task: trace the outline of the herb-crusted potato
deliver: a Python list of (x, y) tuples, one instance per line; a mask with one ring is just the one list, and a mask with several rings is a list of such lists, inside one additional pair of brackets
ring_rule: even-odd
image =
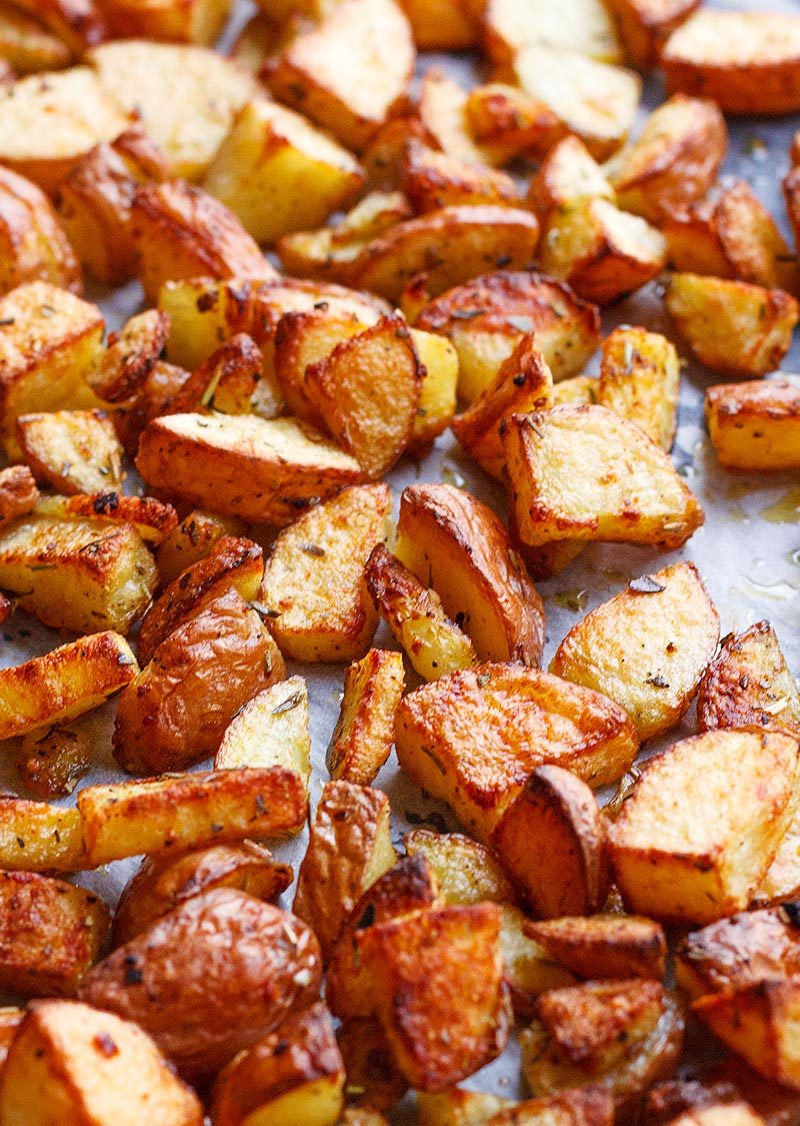
[(644, 741), (676, 726), (688, 708), (719, 641), (719, 618), (693, 563), (677, 563), (651, 575), (632, 580), (627, 589), (599, 607), (571, 629), (561, 643), (551, 663), (551, 671), (564, 678), (600, 691), (625, 708)]
[(28, 1123), (32, 1126), (48, 1126), (55, 1121), (67, 1126), (89, 1121), (98, 1126), (133, 1126), (144, 1119), (173, 1126), (202, 1126), (204, 1108), (193, 1091), (176, 1077), (150, 1037), (134, 1023), (75, 1001), (35, 1001), (30, 1007), (9, 1050), (0, 1085), (0, 1117), (10, 1125)]
[(301, 778), (307, 790), (311, 774), (309, 718), (307, 685), (301, 676), (293, 676), (260, 692), (238, 711), (227, 728), (215, 756), (214, 766), (216, 770), (247, 767), (264, 768), (279, 766), (295, 771)]
[(377, 626), (377, 616), (365, 584), (365, 568), (372, 549), (388, 537), (392, 498), (387, 485), (377, 484), (349, 489), (305, 513), (277, 538), (265, 568), (259, 599), (266, 609), (268, 625), (282, 651), (291, 659), (316, 662), (352, 660), (364, 656)]
[(503, 83), (494, 82), (475, 87), (470, 91), (464, 104), (464, 113), (470, 133), (490, 158), (496, 154), (498, 163), (524, 154), (545, 155), (563, 130), (557, 117), (545, 104), (516, 87)]
[(97, 707), (131, 681), (139, 671), (136, 660), (127, 642), (117, 633), (109, 631), (86, 636), (18, 666), (0, 669), (0, 739), (6, 739), (74, 718)]
[(526, 920), (524, 928), (526, 934), (540, 944), (559, 965), (584, 979), (621, 979), (637, 977), (661, 981), (664, 974), (667, 946), (664, 931), (657, 922), (637, 916), (598, 914), (590, 917), (566, 917), (537, 922)]
[(501, 68), (509, 65), (520, 50), (529, 45), (566, 48), (587, 56), (607, 62), (621, 62), (622, 53), (614, 20), (602, 0), (568, 0), (556, 10), (547, 0), (489, 0), (483, 17), (487, 48), (491, 58)]
[(170, 325), (168, 316), (159, 310), (150, 309), (136, 315), (126, 322), (119, 332), (109, 334), (106, 347), (99, 356), (96, 368), (87, 374), (87, 382), (101, 399), (114, 403), (124, 401), (136, 393), (161, 356), (168, 338)]
[(23, 458), (39, 481), (54, 488), (62, 494), (81, 494), (110, 492), (120, 488), (122, 476), (121, 461), (123, 451), (112, 423), (104, 412), (96, 410), (84, 411), (59, 411), (20, 415), (16, 421), (16, 436)]
[(146, 496), (124, 496), (115, 492), (104, 492), (97, 494), (68, 496), (40, 496), (36, 501), (33, 509), (34, 515), (68, 521), (93, 520), (99, 528), (126, 525), (134, 527), (143, 541), (151, 547), (156, 547), (167, 534), (176, 526), (177, 516), (172, 506)]
[(405, 678), (401, 653), (371, 648), (363, 658), (350, 664), (346, 670), (339, 716), (327, 753), (327, 761), (332, 778), (362, 785), (370, 785), (389, 756), (393, 744), (395, 714), (405, 686)]
[(515, 901), (517, 894), (495, 855), (487, 846), (459, 833), (438, 833), (425, 829), (415, 829), (405, 835), (403, 840), (409, 857), (424, 856), (436, 876), (438, 890), (448, 904), (468, 904), (489, 901), (503, 903)]
[(662, 46), (672, 32), (678, 27), (700, 6), (701, 0), (609, 0), (609, 7), (617, 22), (618, 30), (628, 58), (638, 69), (645, 70), (657, 65)]
[(751, 895), (766, 872), (796, 811), (798, 743), (788, 735), (744, 729), (712, 732), (682, 741), (648, 762), (616, 821), (609, 828), (610, 853), (617, 883), (630, 910), (653, 917), (705, 923), (747, 908)]
[(591, 540), (680, 546), (705, 520), (699, 503), (676, 472), (667, 456), (635, 424), (600, 405), (562, 405), (539, 413), (511, 416), (503, 435), (507, 464), (508, 485), (517, 533), (523, 543), (535, 547), (557, 540)]
[(450, 424), (456, 411), (456, 396), (459, 371), (458, 355), (452, 343), (444, 336), (412, 328), (410, 332), (412, 344), (420, 364), (421, 383), (419, 403), (412, 427), (410, 447), (416, 450), (425, 448)]
[(324, 416), (313, 400), (307, 382), (307, 374), (310, 367), (327, 359), (338, 344), (363, 332), (370, 326), (352, 312), (332, 313), (325, 307), (308, 311), (285, 313), (278, 322), (274, 342), (274, 366), (276, 381), (291, 413), (321, 428), (324, 426)]
[(614, 203), (616, 199), (614, 190), (602, 167), (591, 155), (578, 136), (568, 135), (550, 149), (530, 183), (528, 199), (543, 222), (554, 212), (574, 206), (587, 199), (600, 198)]
[(750, 381), (738, 384), (722, 384), (707, 388), (705, 412), (710, 436), (719, 462), (727, 469), (755, 472), (777, 472), (796, 469), (800, 466), (800, 385), (786, 380), (770, 380), (763, 382)]
[(35, 184), (7, 168), (0, 168), (0, 247), (2, 251), (2, 265), (0, 269), (0, 290), (4, 293), (21, 284), (39, 279), (72, 291), (80, 296), (82, 289), (81, 271), (77, 257), (60, 224), (49, 200)]
[(562, 766), (596, 787), (620, 777), (632, 762), (639, 744), (632, 725), (622, 709), (598, 693), (570, 684), (548, 673), (519, 666), (485, 664), (473, 669), (456, 672), (405, 695), (397, 712), (396, 745), (400, 765), (422, 788), (451, 805), (463, 826), (480, 840), (485, 840), (535, 768), (546, 763)]
[(198, 44), (202, 46), (211, 46), (217, 39), (227, 22), (234, 0), (150, 0), (144, 6), (136, 0), (102, 0), (102, 6), (115, 37), (121, 38), (138, 37), (159, 40)]
[(86, 863), (80, 815), (75, 807), (61, 808), (46, 802), (31, 801), (13, 797), (0, 798), (0, 862), (4, 869), (45, 872), (61, 871), (72, 872), (80, 870)]
[(614, 330), (603, 342), (600, 376), (597, 388), (597, 401), (639, 425), (652, 441), (668, 452), (672, 445), (677, 423), (677, 412), (680, 381), (680, 362), (674, 345), (659, 333), (649, 332), (641, 328), (622, 327)]
[(299, 114), (265, 99), (250, 102), (239, 111), (229, 132), (214, 157), (204, 179), (204, 188), (233, 211), (246, 229), (259, 243), (271, 243), (285, 233), (320, 226), (331, 213), (350, 203), (363, 183), (363, 172), (350, 153), (312, 126)]
[(690, 932), (680, 943), (676, 952), (676, 975), (678, 983), (695, 999), (707, 995), (758, 982), (767, 978), (780, 979), (796, 976), (800, 969), (800, 931), (785, 912), (779, 909), (769, 909), (738, 914), (711, 924), (698, 931)]
[(216, 545), (224, 536), (240, 536), (242, 528), (238, 521), (226, 519), (195, 508), (179, 523), (175, 524), (160, 541), (156, 553), (157, 566), (162, 587), (168, 585), (189, 567), (210, 555)]
[(513, 179), (505, 173), (458, 159), (436, 150), (413, 138), (406, 145), (402, 165), (401, 188), (417, 212), (424, 212), (447, 206), (466, 204), (492, 204), (513, 206), (519, 202), (519, 192)]
[(266, 420), (253, 416), (179, 414), (153, 420), (144, 430), (135, 464), (145, 481), (162, 492), (216, 512), (280, 526), (291, 523), (299, 512), (319, 500), (327, 499), (360, 479), (362, 472), (358, 462), (312, 429), (289, 418)]

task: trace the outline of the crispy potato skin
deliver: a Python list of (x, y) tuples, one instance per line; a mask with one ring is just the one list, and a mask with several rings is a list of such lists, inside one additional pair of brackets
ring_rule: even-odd
[(149, 545), (157, 545), (177, 525), (177, 516), (172, 506), (147, 496), (124, 496), (115, 491), (105, 491), (91, 495), (81, 494), (69, 497), (56, 496), (40, 497), (35, 503), (34, 514), (64, 520), (96, 520), (98, 525), (109, 527), (128, 524), (134, 527), (142, 540)]
[(609, 7), (616, 18), (619, 31), (628, 59), (640, 70), (647, 70), (657, 65), (663, 45), (673, 31), (688, 19), (700, 5), (701, 0), (609, 0)]
[(251, 841), (245, 841), (241, 844), (218, 845), (176, 856), (167, 851), (145, 858), (138, 870), (125, 886), (114, 917), (113, 934), (115, 946), (123, 945), (147, 929), (157, 920), (195, 896), (218, 887), (228, 887), (266, 901), (273, 901), (292, 883), (292, 870), (290, 866), (274, 861), (268, 849)]
[(718, 460), (724, 468), (735, 471), (768, 472), (790, 471), (799, 467), (798, 437), (800, 430), (800, 385), (782, 380), (770, 380), (763, 383), (751, 382), (717, 385), (707, 389), (705, 411), (709, 432)]
[(680, 942), (676, 954), (676, 973), (678, 983), (694, 998), (770, 979), (778, 980), (796, 976), (800, 970), (800, 931), (788, 914), (779, 908), (742, 913), (719, 921), (691, 933)]
[(28, 515), (33, 509), (39, 496), (35, 481), (29, 467), (22, 465), (16, 465), (0, 470), (0, 528), (20, 516)]
[(284, 677), (285, 669), (280, 653), (256, 612), (249, 608), (236, 590), (231, 589), (202, 603), (156, 647), (152, 660), (119, 698), (113, 738), (114, 754), (126, 771), (141, 775), (181, 769), (215, 752), (234, 713), (258, 692)]
[(406, 145), (403, 161), (401, 188), (418, 214), (446, 206), (488, 204), (515, 206), (520, 201), (519, 192), (512, 178), (506, 174), (486, 167), (478, 166), (437, 151), (412, 138)]
[(497, 153), (501, 162), (526, 153), (541, 157), (549, 151), (563, 130), (557, 118), (544, 103), (527, 95), (517, 87), (501, 83), (493, 82), (475, 87), (469, 92), (464, 108), (464, 112), (470, 132), (487, 153)]
[(580, 977), (587, 979), (610, 978), (621, 979), (637, 977), (661, 981), (664, 974), (667, 946), (663, 928), (652, 920), (635, 916), (598, 914), (590, 917), (568, 917), (537, 922), (525, 920), (523, 932), (542, 946), (555, 961)]
[[(381, 1126), (386, 1121), (379, 1112), (390, 1110), (403, 1096), (408, 1088), (407, 1082), (398, 1070), (380, 1024), (375, 1017), (353, 1019), (343, 1022), (337, 1031), (337, 1041), (344, 1063), (347, 1079), (347, 1099), (356, 1106), (350, 1113), (366, 1117), (353, 1119), (353, 1126)], [(342, 1124), (351, 1120), (344, 1116)]]
[(135, 1021), (150, 1034), (168, 1058), (187, 1076), (207, 1074), (220, 1068), (238, 1052), (253, 1045), (281, 1024), (292, 1009), (305, 1007), (317, 1000), (321, 979), (321, 959), (317, 939), (301, 920), (239, 891), (225, 888), (209, 891), (186, 902), (106, 958), (84, 978), (79, 988), (80, 999)]
[(219, 540), (228, 535), (240, 536), (244, 528), (238, 521), (225, 519), (195, 508), (180, 524), (175, 524), (165, 535), (157, 547), (156, 558), (161, 586), (167, 586), (176, 579), (189, 567), (207, 557)]
[(527, 198), (543, 222), (560, 209), (575, 205), (586, 199), (605, 199), (613, 203), (616, 199), (616, 193), (600, 164), (593, 158), (581, 140), (576, 136), (568, 135), (551, 148), (544, 158), (537, 173), (531, 179)]
[(37, 279), (51, 283), (78, 295), (82, 295), (82, 282), (79, 262), (59, 222), (48, 198), (35, 184), (7, 168), (0, 168), (0, 292), (6, 293), (19, 285)]
[(168, 315), (156, 309), (149, 309), (131, 318), (119, 332), (109, 334), (106, 347), (99, 358), (96, 370), (87, 374), (87, 381), (99, 397), (107, 402), (122, 402), (137, 393), (162, 354), (169, 336), (170, 322)]
[(332, 778), (362, 785), (370, 785), (389, 756), (393, 744), (395, 716), (405, 685), (402, 655), (394, 651), (371, 649), (361, 660), (351, 663), (346, 670), (339, 716), (328, 750), (327, 762)]

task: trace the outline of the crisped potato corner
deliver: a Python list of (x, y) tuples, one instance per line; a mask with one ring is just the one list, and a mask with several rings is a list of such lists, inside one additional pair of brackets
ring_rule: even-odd
[(294, 676), (261, 691), (244, 705), (234, 716), (227, 728), (215, 756), (214, 769), (222, 769), (283, 767), (298, 773), (307, 791), (311, 773), (308, 694), (306, 684), (302, 677)]
[(120, 488), (122, 480), (122, 449), (112, 422), (102, 410), (85, 411), (57, 411), (20, 415), (16, 421), (16, 438), (25, 460), (38, 480), (64, 494), (106, 494)]
[(707, 389), (705, 411), (710, 437), (720, 464), (727, 469), (755, 472), (776, 472), (796, 470), (800, 465), (800, 384), (786, 380), (769, 380), (763, 382), (753, 381), (737, 384), (720, 384)]
[(328, 748), (327, 761), (332, 778), (369, 786), (390, 755), (394, 739), (395, 714), (405, 686), (405, 677), (401, 653), (371, 648), (361, 660), (353, 662), (346, 671), (339, 717)]

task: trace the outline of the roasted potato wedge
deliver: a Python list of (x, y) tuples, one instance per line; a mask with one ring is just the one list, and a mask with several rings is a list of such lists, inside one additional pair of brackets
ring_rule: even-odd
[(120, 488), (122, 479), (122, 450), (114, 426), (105, 413), (99, 410), (42, 412), (18, 416), (16, 420), (16, 437), (24, 459), (40, 482), (68, 495), (109, 492)]
[(753, 894), (751, 906), (761, 907), (776, 904), (788, 904), (800, 897), (800, 813), (796, 812), (789, 826), (780, 842), (775, 856), (766, 873)]
[(485, 664), (473, 669), (456, 672), (405, 695), (397, 714), (396, 745), (399, 763), (416, 783), (451, 806), (465, 828), (484, 842), (535, 767), (548, 763), (565, 767), (596, 787), (616, 779), (631, 765), (638, 745), (633, 726), (621, 709), (599, 694), (567, 683), (549, 674), (524, 667)]
[(22, 465), (14, 465), (0, 471), (0, 528), (21, 516), (28, 515), (36, 506), (39, 496), (35, 481), (29, 467)]
[(435, 875), (439, 892), (447, 904), (470, 904), (488, 901), (513, 904), (517, 898), (515, 890), (497, 858), (487, 846), (459, 833), (439, 833), (424, 829), (413, 829), (404, 836), (404, 844), (409, 857), (423, 856)]
[(402, 656), (394, 651), (370, 649), (363, 658), (350, 664), (346, 670), (338, 720), (328, 748), (327, 761), (332, 778), (361, 785), (370, 785), (388, 758), (393, 744), (395, 714), (405, 686)]
[(9, 4), (4, 4), (0, 12), (0, 57), (11, 66), (16, 73), (23, 75), (40, 71), (55, 71), (66, 67), (72, 59), (72, 54), (67, 44), (34, 17)]
[(529, 1019), (533, 1016), (535, 1000), (542, 993), (551, 989), (573, 984), (575, 980), (574, 976), (555, 962), (540, 944), (525, 933), (527, 918), (520, 908), (510, 903), (502, 903), (500, 941), (503, 960), (503, 975), (510, 992), (513, 1009), (516, 1019)]
[(412, 138), (407, 144), (403, 157), (401, 181), (402, 190), (417, 212), (421, 213), (448, 206), (469, 205), (517, 205), (520, 200), (519, 191), (512, 177), (500, 171), (458, 159), (436, 150)]
[(172, 506), (147, 496), (125, 496), (113, 491), (87, 495), (81, 494), (69, 497), (57, 496), (41, 496), (36, 500), (33, 511), (35, 516), (69, 521), (82, 520), (93, 520), (98, 527), (125, 525), (134, 527), (143, 541), (151, 547), (156, 547), (161, 541), (177, 524), (177, 516)]
[[(0, 270), (0, 292), (6, 293), (19, 285), (36, 280), (41, 280), (71, 291), (79, 296), (83, 292), (80, 265), (50, 202), (37, 185), (7, 168), (0, 168), (0, 247), (2, 251), (2, 266)], [(0, 41), (2, 38), (2, 18), (0, 14)]]
[(31, 801), (14, 797), (0, 798), (0, 862), (4, 869), (45, 872), (71, 872), (80, 870), (86, 863), (80, 815), (75, 807), (61, 808), (46, 802)]
[(452, 343), (443, 336), (414, 328), (410, 330), (412, 344), (420, 364), (421, 383), (419, 404), (413, 421), (410, 448), (417, 450), (425, 449), (452, 421), (456, 411), (456, 397), (459, 372), (458, 355)]
[(753, 893), (769, 867), (796, 811), (797, 789), (796, 778), (798, 743), (787, 735), (746, 729), (711, 732), (684, 740), (649, 761), (609, 831), (610, 853), (617, 883), (630, 910), (660, 919), (705, 923), (746, 908)]
[(585, 200), (597, 198), (606, 200), (612, 203), (616, 202), (615, 191), (602, 167), (591, 155), (578, 136), (568, 135), (550, 149), (530, 182), (528, 199), (543, 222), (555, 212), (578, 205)]
[(496, 158), (497, 164), (524, 154), (539, 156), (546, 154), (564, 130), (554, 113), (542, 102), (526, 94), (517, 87), (502, 83), (494, 82), (474, 87), (469, 93), (464, 106), (464, 114), (470, 132), (487, 156)]
[(370, 326), (353, 313), (330, 313), (325, 307), (308, 311), (286, 313), (279, 319), (275, 333), (274, 350), (274, 367), (277, 384), (290, 412), (320, 428), (324, 428), (324, 417), (311, 396), (306, 380), (309, 368), (327, 359), (339, 344), (365, 331)]
[[(418, 138), (430, 143), (452, 158), (477, 165), (486, 165), (494, 163), (491, 152), (477, 143), (470, 129), (467, 114), (468, 93), (453, 77), (437, 67), (430, 67), (424, 74), (420, 83), (415, 116), (402, 122), (402, 141), (400, 128), (395, 135), (390, 133), (390, 124), (385, 127), (383, 156), (388, 156), (386, 141), (400, 141), (397, 157), (398, 173), (406, 141), (420, 130)], [(390, 155), (390, 165), (395, 163)]]
[(220, 517), (202, 510), (195, 509), (163, 537), (156, 551), (157, 566), (162, 586), (168, 585), (181, 575), (188, 567), (207, 558), (222, 538), (228, 536), (240, 536), (243, 530), (242, 526), (238, 521)]
[(511, 1100), (486, 1092), (453, 1087), (439, 1092), (419, 1092), (416, 1097), (419, 1126), (486, 1126), (496, 1114), (513, 1105)]
[(34, 16), (66, 43), (75, 56), (80, 57), (86, 49), (104, 41), (108, 31), (100, 7), (92, 0), (14, 0), (15, 6), (27, 13)]
[(308, 789), (311, 772), (309, 719), (307, 686), (302, 677), (294, 676), (264, 690), (245, 704), (234, 716), (226, 730), (215, 756), (214, 766), (216, 770), (246, 767), (265, 768), (279, 766), (295, 771)]
[(796, 469), (800, 463), (797, 437), (800, 425), (800, 386), (787, 380), (770, 380), (762, 383), (753, 381), (737, 384), (723, 384), (707, 388), (705, 413), (710, 436), (719, 462), (727, 469), (755, 472), (777, 472)]
[(46, 800), (64, 797), (72, 793), (78, 782), (90, 769), (94, 758), (95, 740), (91, 727), (88, 721), (65, 724), (60, 723), (28, 731), (22, 740), (16, 760), (16, 768), (25, 788), (36, 798)]
[(530, 45), (569, 49), (586, 56), (608, 62), (620, 62), (623, 56), (614, 20), (602, 0), (570, 0), (556, 11), (547, 0), (489, 0), (484, 13), (484, 31), (487, 49), (493, 62), (500, 68), (508, 67), (521, 50)]
[(151, 0), (144, 6), (136, 0), (102, 0), (102, 5), (115, 37), (142, 38), (212, 46), (223, 30), (233, 7), (233, 0)]
[(692, 932), (681, 941), (676, 951), (676, 976), (678, 983), (694, 999), (713, 993), (727, 991), (769, 979), (779, 980), (796, 976), (800, 965), (800, 933), (793, 915), (780, 908), (742, 913), (709, 925), (698, 931)]
[(105, 350), (99, 355), (96, 368), (87, 374), (87, 381), (96, 394), (104, 401), (114, 403), (125, 401), (138, 392), (147, 376), (154, 368), (164, 350), (169, 334), (170, 323), (167, 314), (155, 309), (150, 309), (130, 318), (118, 333), (110, 333)]
[[(391, 1109), (405, 1094), (408, 1084), (397, 1068), (380, 1024), (375, 1016), (345, 1021), (337, 1031), (337, 1041), (344, 1063), (347, 1078), (346, 1095), (349, 1103), (355, 1104), (352, 1114), (376, 1115), (375, 1122), (369, 1117), (353, 1119), (353, 1126), (382, 1126), (386, 1121), (378, 1111)], [(350, 1118), (344, 1117), (342, 1123), (350, 1122)]]
[(253, 413), (265, 418), (275, 418), (282, 412), (285, 405), (279, 387), (264, 375), (263, 352), (247, 334), (236, 334), (220, 346), (185, 382), (170, 401), (163, 413), (209, 412), (233, 415)]
[(616, 19), (618, 30), (627, 57), (638, 69), (647, 70), (657, 65), (661, 49), (671, 33), (684, 22), (700, 5), (701, 0), (609, 0), (609, 8)]
[(600, 376), (597, 392), (597, 401), (639, 425), (653, 442), (669, 453), (675, 435), (680, 381), (680, 362), (674, 345), (663, 336), (640, 328), (621, 327), (614, 330), (603, 342)]
[(596, 914), (590, 917), (566, 917), (537, 922), (526, 920), (523, 928), (526, 935), (535, 940), (557, 964), (584, 979), (621, 979), (638, 977), (660, 981), (664, 975), (667, 946), (663, 928), (654, 921), (636, 916)]
[(675, 272), (670, 278), (665, 303), (680, 333), (700, 361), (714, 371), (732, 376), (751, 377), (763, 375), (777, 367), (790, 347), (793, 331), (800, 317), (800, 306), (795, 299), (781, 290), (765, 288), (741, 282)]

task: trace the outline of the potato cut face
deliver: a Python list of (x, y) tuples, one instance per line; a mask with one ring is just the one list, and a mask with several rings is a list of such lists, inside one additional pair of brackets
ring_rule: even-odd
[(438, 833), (424, 829), (414, 829), (405, 835), (404, 840), (407, 854), (412, 857), (423, 855), (435, 874), (440, 893), (447, 904), (470, 904), (488, 901), (501, 903), (514, 902), (517, 898), (515, 890), (495, 855), (487, 846), (459, 833)]
[(513, 206), (519, 203), (520, 197), (516, 184), (506, 173), (458, 159), (436, 150), (412, 138), (407, 144), (404, 152), (401, 183), (402, 189), (417, 212), (426, 212), (445, 206), (465, 204), (506, 204)]
[(620, 776), (634, 759), (638, 743), (632, 724), (621, 709), (599, 693), (564, 682), (548, 673), (522, 667), (485, 664), (473, 669), (456, 672), (410, 693), (402, 701), (397, 715), (396, 746), (400, 764), (416, 783), (451, 806), (465, 829), (484, 842), (533, 769), (545, 763), (561, 765), (596, 787)]
[(78, 258), (57, 219), (53, 206), (41, 190), (32, 182), (4, 167), (0, 173), (0, 246), (2, 250), (2, 266), (0, 270), (0, 289), (5, 293), (24, 283), (39, 279), (69, 290), (78, 295), (82, 294), (82, 279)]
[(39, 479), (65, 495), (110, 492), (120, 487), (122, 478), (121, 460), (123, 452), (112, 423), (103, 411), (59, 411), (18, 416), (16, 424), (17, 437), (25, 460)]
[(667, 947), (665, 935), (661, 926), (652, 920), (636, 916), (598, 914), (588, 917), (567, 917), (537, 922), (526, 920), (524, 926), (525, 933), (539, 944), (556, 963), (582, 978), (594, 979), (603, 978), (621, 979), (638, 977), (660, 981), (663, 977)]
[(637, 328), (617, 328), (603, 342), (601, 370), (597, 390), (599, 403), (638, 424), (651, 440), (668, 452), (672, 445), (676, 428), (680, 377), (680, 363), (674, 345), (662, 335)]
[(643, 741), (674, 727), (688, 708), (719, 641), (719, 618), (694, 565), (682, 562), (631, 582), (627, 590), (593, 611), (566, 635), (549, 666), (554, 674), (600, 691), (624, 707), (631, 717)]
[(388, 537), (392, 498), (385, 484), (355, 487), (306, 512), (277, 538), (266, 566), (258, 599), (266, 609), (268, 625), (285, 656), (302, 661), (337, 661), (358, 659), (366, 652), (377, 624), (377, 615), (365, 583), (365, 568), (372, 549)]
[(695, 999), (709, 994), (737, 988), (771, 978), (778, 980), (796, 976), (800, 959), (800, 933), (788, 914), (777, 908), (743, 913), (711, 924), (698, 931), (691, 932), (679, 945), (676, 955), (676, 973), (678, 982)]
[(727, 469), (757, 472), (776, 472), (796, 469), (800, 463), (800, 385), (786, 380), (770, 380), (762, 383), (750, 381), (744, 383), (716, 385), (707, 389), (705, 413), (710, 436), (719, 462)]
[(411, 444), (414, 448), (425, 449), (451, 422), (456, 412), (456, 397), (459, 372), (458, 355), (452, 343), (443, 336), (412, 328), (410, 332), (413, 346), (421, 366), (422, 378), (419, 403), (412, 427)]
[[(800, 280), (797, 263), (769, 210), (763, 205), (747, 182), (740, 180), (725, 188), (715, 205), (713, 222), (726, 258), (730, 264), (734, 276), (748, 283), (781, 289), (796, 294)], [(792, 211), (791, 192), (786, 193), (786, 180), (784, 185), (791, 222)]]
[(611, 856), (617, 882), (630, 910), (656, 918), (705, 923), (744, 909), (771, 863), (796, 810), (797, 742), (786, 735), (748, 730), (714, 731), (682, 741), (649, 762), (609, 833)]
[(238, 521), (219, 517), (195, 508), (180, 523), (175, 525), (164, 537), (159, 544), (156, 553), (157, 564), (162, 587), (168, 585), (190, 566), (208, 557), (219, 540), (228, 535), (238, 536), (243, 529)]
[(48, 803), (15, 798), (0, 799), (0, 862), (4, 869), (43, 872), (75, 872), (85, 866), (86, 860), (80, 815), (75, 807), (63, 808)]
[(503, 435), (507, 464), (509, 494), (517, 532), (523, 543), (536, 547), (557, 540), (597, 540), (661, 545), (674, 548), (685, 542), (705, 520), (700, 504), (675, 471), (666, 454), (655, 446), (635, 424), (598, 405), (562, 405), (547, 411), (513, 416)]
[(308, 695), (306, 684), (302, 677), (292, 676), (286, 680), (265, 689), (247, 703), (236, 715), (226, 730), (214, 761), (215, 770), (249, 767), (263, 769), (274, 765), (298, 772), (307, 789), (311, 773)]
[(525, 0), (521, 3), (515, 3), (511, 0), (489, 0), (484, 18), (488, 49), (493, 60), (501, 66), (507, 65), (522, 48), (531, 45), (566, 48), (589, 57), (608, 62), (619, 62), (622, 58), (622, 51), (613, 19), (601, 0), (570, 0), (557, 11), (545, 0)]
[(616, 194), (601, 165), (596, 162), (578, 136), (569, 135), (550, 149), (530, 184), (528, 198), (541, 218), (545, 219), (553, 212), (565, 207), (574, 206), (586, 199), (601, 198), (615, 203)]
[(395, 714), (405, 686), (405, 677), (401, 653), (371, 648), (362, 659), (352, 663), (346, 671), (339, 717), (328, 748), (327, 761), (332, 778), (369, 786), (388, 758), (394, 741)]

